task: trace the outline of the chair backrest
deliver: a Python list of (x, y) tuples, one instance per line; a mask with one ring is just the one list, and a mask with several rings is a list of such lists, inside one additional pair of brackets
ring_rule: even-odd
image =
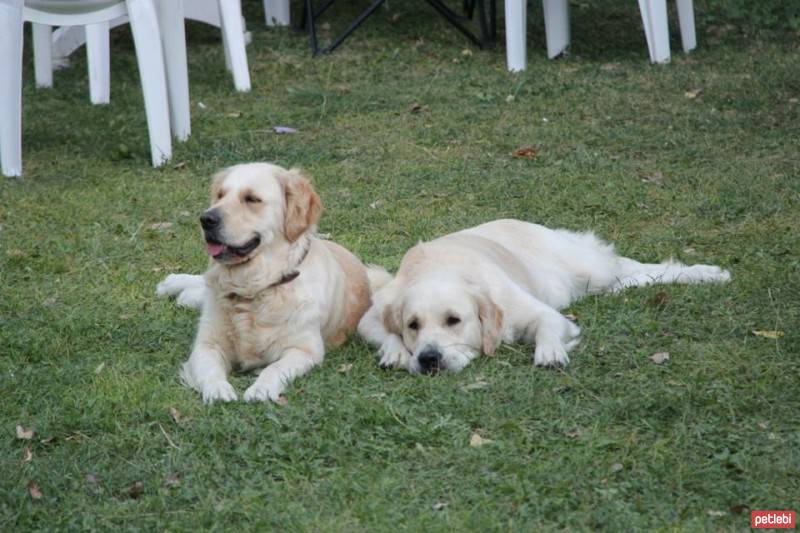
[(77, 15), (94, 12), (111, 7), (118, 4), (124, 3), (124, 0), (25, 0), (24, 4), (26, 8), (47, 13), (63, 15)]

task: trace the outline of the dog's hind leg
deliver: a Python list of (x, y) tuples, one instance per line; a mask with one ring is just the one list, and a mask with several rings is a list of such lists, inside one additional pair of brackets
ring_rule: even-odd
[(608, 290), (615, 292), (630, 287), (642, 286), (654, 284), (666, 284), (673, 283), (688, 284), (712, 282), (726, 282), (730, 280), (730, 272), (714, 265), (706, 265), (702, 264), (689, 266), (671, 259), (658, 264), (649, 264), (641, 263), (632, 259), (621, 257), (620, 262), (620, 272), (616, 281)]
[(161, 298), (177, 296), (176, 301), (178, 305), (197, 309), (201, 308), (206, 295), (207, 287), (203, 275), (175, 274), (170, 274), (156, 286), (156, 295)]

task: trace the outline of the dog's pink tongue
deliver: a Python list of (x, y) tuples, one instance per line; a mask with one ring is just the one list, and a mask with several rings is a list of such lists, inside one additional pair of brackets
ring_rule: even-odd
[(224, 250), (224, 245), (217, 243), (207, 243), (207, 251), (208, 255), (213, 257), (218, 255)]

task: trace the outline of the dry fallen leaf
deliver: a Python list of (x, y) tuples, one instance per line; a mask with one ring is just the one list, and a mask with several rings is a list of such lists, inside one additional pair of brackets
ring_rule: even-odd
[(298, 133), (299, 130), (296, 129), (291, 127), (285, 126), (274, 126), (273, 129), (274, 133), (279, 134), (294, 134)]
[(86, 483), (90, 485), (95, 485), (98, 483), (98, 479), (95, 475), (90, 473), (85, 476)]
[(417, 113), (423, 109), (423, 106), (418, 102), (413, 102), (409, 107), (409, 112), (413, 113)]
[(56, 437), (55, 436), (51, 436), (40, 440), (40, 444), (41, 443), (45, 445), (48, 445), (52, 443), (56, 440)]
[(177, 473), (172, 473), (165, 479), (164, 486), (168, 488), (176, 487), (180, 485), (180, 477)]
[(760, 429), (765, 430), (768, 428), (768, 423), (764, 421), (760, 422), (758, 422), (757, 425)]
[(30, 481), (27, 486), (30, 497), (34, 500), (38, 500), (42, 499), (43, 495), (38, 484), (34, 481)]
[(657, 170), (655, 173), (648, 175), (644, 176), (642, 179), (643, 182), (659, 185), (663, 184), (663, 173)]
[(160, 222), (156, 223), (150, 224), (149, 229), (157, 231), (170, 229), (172, 227), (172, 223), (168, 222)]
[(376, 209), (383, 204), (383, 200), (381, 200), (379, 199), (369, 204), (369, 207), (372, 209)]
[(346, 373), (350, 371), (353, 367), (353, 363), (345, 363), (347, 364), (343, 364), (336, 370), (341, 373)]
[(473, 54), (472, 50), (468, 49), (463, 49), (461, 53), (463, 55), (461, 56), (471, 57)]
[(101, 362), (94, 370), (95, 375), (96, 374), (99, 374), (105, 367), (105, 362)]
[(713, 517), (721, 517), (727, 515), (727, 512), (723, 511), (715, 510), (707, 510), (707, 512), (708, 516)]
[(285, 396), (281, 395), (280, 395), (277, 400), (275, 400), (276, 405), (285, 406), (289, 404), (288, 400)]
[(738, 505), (731, 506), (729, 510), (730, 510), (731, 513), (736, 514), (741, 514), (743, 513), (749, 509), (748, 505), (744, 504), (736, 504)]
[(175, 423), (179, 425), (181, 418), (181, 413), (175, 408), (170, 406), (169, 411), (170, 416)]
[(577, 316), (573, 314), (565, 314), (564, 317), (573, 322), (577, 321)]
[(448, 504), (445, 502), (438, 502), (433, 505), (433, 510), (438, 511), (439, 511), (445, 508)]
[(27, 463), (31, 462), (33, 458), (33, 454), (30, 445), (26, 445), (23, 451), (23, 457), (22, 461), (23, 463)]
[(752, 333), (757, 336), (770, 339), (777, 339), (784, 336), (784, 332), (779, 330), (753, 330)]
[(482, 379), (478, 379), (474, 382), (466, 385), (461, 388), (465, 391), (470, 391), (474, 390), (483, 389), (489, 386), (489, 382)]
[(646, 300), (647, 305), (654, 307), (658, 309), (663, 309), (669, 301), (669, 294), (664, 291), (660, 291), (655, 294)]
[(649, 358), (654, 364), (660, 365), (668, 361), (670, 357), (668, 352), (658, 352), (654, 354)]
[(788, 102), (793, 104), (798, 103), (798, 98), (794, 97), (788, 99)]
[(703, 89), (698, 88), (696, 89), (689, 90), (684, 93), (685, 98), (690, 99), (694, 99), (696, 98), (702, 93)]
[(129, 487), (128, 492), (129, 497), (133, 499), (138, 499), (142, 494), (144, 490), (144, 486), (142, 481), (138, 481)]
[(24, 428), (23, 426), (17, 425), (16, 428), (16, 435), (18, 439), (27, 440), (31, 440), (35, 432), (32, 428)]
[(620, 472), (622, 469), (623, 471), (623, 465), (620, 463), (613, 463), (610, 468), (612, 472)]
[(473, 433), (470, 438), (469, 445), (473, 447), (479, 447), (493, 442), (492, 440), (483, 438), (477, 433)]
[(576, 428), (573, 430), (565, 432), (565, 435), (569, 438), (573, 439), (578, 437), (582, 434), (580, 428)]
[(9, 257), (13, 259), (20, 259), (25, 257), (26, 255), (22, 250), (16, 249), (11, 249), (6, 252)]
[(239, 118), (243, 115), (242, 114), (241, 112), (232, 112), (226, 114), (226, 117), (233, 118)]
[(179, 170), (185, 168), (186, 166), (186, 162), (180, 162), (174, 165), (173, 164), (173, 169)]
[(537, 157), (538, 153), (536, 148), (530, 147), (524, 147), (516, 150), (512, 155), (515, 158), (523, 158), (532, 159)]

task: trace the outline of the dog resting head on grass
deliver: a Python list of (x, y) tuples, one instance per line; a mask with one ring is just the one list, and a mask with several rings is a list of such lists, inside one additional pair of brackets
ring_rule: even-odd
[(322, 211), (322, 204), (310, 181), (297, 170), (289, 170), (270, 164), (256, 163), (233, 166), (214, 176), (211, 189), (211, 206), (199, 217), (211, 265), (203, 277), (173, 273), (158, 285), (157, 292), (160, 296), (177, 295), (179, 303), (203, 309), (194, 348), (181, 373), (183, 381), (201, 393), (205, 402), (236, 400), (237, 395), (226, 377), (231, 370), (247, 371), (263, 368), (258, 378), (243, 394), (246, 401), (277, 400), (288, 383), (322, 362), (326, 349), (340, 345), (354, 329), (369, 304), (370, 294), (366, 268), (353, 254), (335, 243), (316, 237), (316, 225)]
[(534, 343), (533, 362), (541, 366), (559, 366), (568, 363), (568, 351), (578, 344), (580, 329), (558, 311), (585, 294), (616, 291), (628, 287), (658, 283), (725, 282), (731, 277), (728, 272), (712, 265), (687, 266), (671, 260), (658, 264), (645, 264), (616, 254), (613, 247), (589, 232), (579, 233), (513, 220), (498, 220), (417, 245), (407, 252), (394, 279), (375, 291), (372, 305), (359, 323), (358, 332), (378, 348), (381, 366), (402, 368), (412, 373), (434, 373), (441, 370), (458, 371), (482, 353), (492, 356), (501, 341)]

